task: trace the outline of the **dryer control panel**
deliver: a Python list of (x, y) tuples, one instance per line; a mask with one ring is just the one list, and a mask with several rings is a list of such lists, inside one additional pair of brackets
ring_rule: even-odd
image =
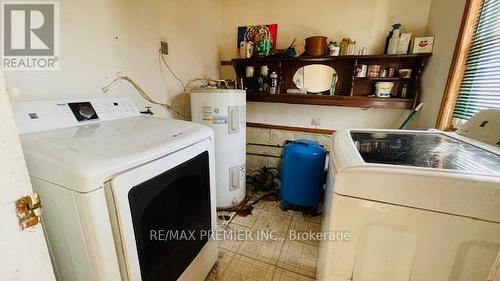
[(76, 102), (72, 103), (68, 103), (68, 105), (72, 111), (75, 117), (79, 122), (99, 119), (99, 118), (95, 110), (90, 102)]
[(135, 104), (128, 98), (116, 98), (87, 99), (65, 100), (30, 102), (15, 104), (13, 105), (16, 122), (19, 133), (27, 133), (74, 126), (81, 124), (93, 123), (130, 117), (140, 116), (140, 113)]

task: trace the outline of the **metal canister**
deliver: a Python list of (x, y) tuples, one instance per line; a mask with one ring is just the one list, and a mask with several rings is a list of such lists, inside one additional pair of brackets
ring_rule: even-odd
[(359, 64), (357, 65), (356, 66), (356, 77), (362, 78), (367, 76), (367, 65), (365, 64)]

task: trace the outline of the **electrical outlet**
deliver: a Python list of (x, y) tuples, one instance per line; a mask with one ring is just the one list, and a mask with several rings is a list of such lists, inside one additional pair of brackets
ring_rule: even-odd
[(315, 126), (319, 126), (321, 123), (320, 119), (318, 118), (312, 118), (311, 123), (311, 125)]
[(166, 55), (168, 55), (168, 43), (165, 41), (161, 41), (161, 54)]

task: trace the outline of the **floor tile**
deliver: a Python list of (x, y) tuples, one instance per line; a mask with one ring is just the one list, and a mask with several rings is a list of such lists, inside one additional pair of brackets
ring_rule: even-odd
[(295, 215), (292, 219), (288, 232), (289, 238), (294, 234), (305, 233), (308, 235), (295, 235), (293, 236), (297, 236), (299, 241), (312, 245), (319, 246), (319, 241), (315, 239), (314, 234), (321, 232), (321, 225), (318, 223), (309, 220), (309, 218), (303, 216), (301, 217), (296, 217)]
[(314, 281), (315, 279), (301, 275), (300, 274), (289, 271), (279, 268), (277, 268), (274, 275), (273, 280), (274, 281)]
[[(231, 216), (231, 221), (218, 219), (219, 228), (229, 231), (244, 231), (251, 234), (251, 239), (228, 239), (219, 242), (219, 260), (205, 281), (313, 281), (315, 276), (318, 251), (318, 241), (304, 239), (292, 240), (289, 231), (312, 233), (319, 232), (321, 227), (321, 216), (313, 217), (294, 211), (285, 212), (281, 210), (279, 201), (263, 200), (254, 205), (254, 209), (250, 215), (246, 216), (233, 215), (233, 213), (225, 214)], [(262, 235), (272, 235), (267, 237)]]
[(318, 250), (317, 246), (310, 245), (297, 241), (286, 240), (279, 258), (278, 267), (282, 268), (286, 270), (313, 278), (315, 277), (316, 269), (316, 265)]
[(224, 228), (228, 234), (229, 235), (225, 237), (225, 239), (220, 238), (222, 237), (217, 237), (217, 240), (219, 240), (219, 249), (221, 249), (233, 252), (237, 252), (239, 248), (243, 241), (244, 240), (239, 240), (237, 236), (228, 236), (232, 233), (230, 232), (234, 233), (234, 231), (245, 231), (250, 230), (249, 228), (231, 223), (231, 224)]
[(304, 220), (309, 222), (318, 223), (316, 224), (321, 224), (321, 218), (323, 218), (319, 215), (315, 216), (306, 215), (303, 215)]
[(248, 281), (252, 280), (259, 281), (271, 281), (274, 275), (276, 267), (263, 262), (258, 261), (241, 255), (236, 254), (233, 258), (229, 266), (223, 275), (218, 281)]
[(231, 224), (237, 224), (242, 226), (251, 227), (255, 224), (255, 220), (256, 222), (258, 215), (264, 210), (258, 209), (254, 209), (251, 214), (247, 215), (248, 216), (243, 216), (236, 214), (233, 218), (231, 222)]
[[(278, 261), (284, 242), (284, 237), (273, 235), (265, 237), (261, 234), (258, 239), (248, 240), (242, 241), (241, 245), (238, 250), (238, 254), (240, 254), (272, 265), (276, 265)], [(256, 238), (257, 236), (255, 233), (252, 237)]]
[(227, 226), (232, 220), (233, 218), (236, 214), (235, 212), (231, 212), (219, 211), (221, 212), (217, 212), (217, 225), (223, 227)]
[(282, 236), (287, 236), (287, 231), (290, 226), (291, 221), (293, 217), (289, 215), (266, 211), (261, 211), (256, 217), (255, 223), (251, 226), (255, 229), (267, 231), (271, 231), (276, 234)]
[(216, 263), (209, 274), (206, 279), (206, 281), (216, 281), (221, 280), (223, 275), (230, 264), (235, 254), (231, 252), (224, 249), (219, 249), (219, 251), (218, 258)]
[(294, 216), (302, 216), (302, 213), (298, 211), (289, 210), (285, 212), (281, 209), (281, 205), (280, 201), (261, 201), (254, 205), (255, 209), (260, 209), (272, 212)]

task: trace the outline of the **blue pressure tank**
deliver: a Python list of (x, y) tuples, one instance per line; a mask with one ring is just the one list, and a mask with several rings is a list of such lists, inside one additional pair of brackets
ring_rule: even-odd
[(315, 141), (305, 139), (301, 139), (289, 143), (284, 147), (284, 151), (282, 168), (281, 187), (281, 206), (283, 210), (287, 210), (292, 205), (310, 209), (311, 213), (316, 214), (318, 205), (323, 195), (323, 187), (325, 179), (325, 168), (326, 150)]

